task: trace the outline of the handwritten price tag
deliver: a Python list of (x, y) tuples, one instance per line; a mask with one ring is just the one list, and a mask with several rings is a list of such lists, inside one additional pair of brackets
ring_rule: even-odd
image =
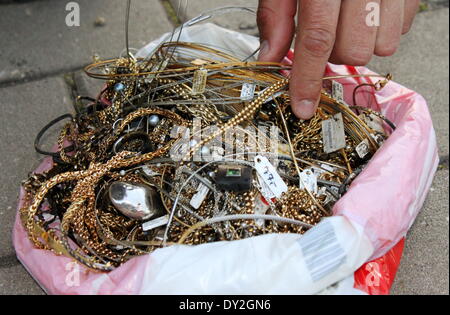
[(277, 199), (283, 194), (281, 193), (287, 192), (288, 188), (287, 186), (278, 173), (273, 165), (269, 161), (266, 157), (260, 155), (256, 155), (254, 159), (255, 163), (255, 168), (258, 174), (262, 180), (275, 196)]

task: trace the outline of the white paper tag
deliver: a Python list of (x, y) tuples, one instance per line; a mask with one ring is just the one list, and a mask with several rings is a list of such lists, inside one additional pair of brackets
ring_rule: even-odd
[(200, 183), (197, 189), (197, 191), (192, 197), (190, 201), (190, 205), (195, 209), (198, 209), (201, 205), (205, 199), (209, 191), (209, 188), (205, 185), (202, 183)]
[(255, 168), (257, 172), (260, 176), (264, 184), (265, 183), (275, 196), (277, 198), (278, 198), (289, 189), (277, 172), (275, 168), (269, 161), (266, 157), (259, 155), (254, 158), (255, 164)]
[(244, 83), (242, 86), (240, 98), (245, 101), (251, 100), (255, 97), (254, 96), (256, 85), (254, 84), (248, 83)]
[(156, 228), (167, 224), (169, 220), (169, 215), (165, 215), (165, 216), (160, 217), (153, 220), (149, 221), (143, 223), (142, 226), (143, 231), (148, 231)]
[(358, 116), (368, 125), (368, 127), (374, 130), (383, 134), (385, 134), (385, 131), (383, 125), (383, 120), (379, 117), (375, 115), (370, 113), (371, 114), (362, 114)]
[(344, 98), (344, 89), (342, 84), (336, 81), (332, 81), (332, 98), (336, 100), (341, 103), (346, 104)]
[(273, 198), (275, 198), (275, 195), (267, 185), (259, 174), (257, 174), (258, 181), (260, 184), (261, 188), (260, 192), (262, 195), (266, 200), (270, 200)]
[(191, 94), (199, 94), (204, 93), (206, 86), (206, 84), (208, 72), (206, 69), (199, 69), (194, 72), (192, 90)]
[(361, 159), (365, 157), (369, 152), (369, 144), (367, 139), (365, 139), (357, 145), (355, 149), (358, 155)]
[(317, 178), (312, 169), (307, 168), (302, 172), (300, 174), (301, 181), (300, 179), (300, 189), (304, 189), (306, 188), (309, 192), (314, 193), (316, 194), (318, 189), (317, 182)]
[(338, 113), (331, 118), (326, 120), (322, 120), (322, 134), (324, 146), (324, 152), (329, 153), (334, 152), (345, 147), (346, 146), (345, 137), (344, 125), (343, 120), (342, 113)]

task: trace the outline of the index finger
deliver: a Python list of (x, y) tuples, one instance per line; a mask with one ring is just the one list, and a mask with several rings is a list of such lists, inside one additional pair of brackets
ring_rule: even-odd
[(313, 117), (319, 101), (322, 84), (322, 80), (326, 66), (334, 45), (337, 26), (338, 22), (341, 0), (299, 0), (298, 15), (298, 28), (295, 46), (295, 54), (290, 83), (291, 106), (294, 113), (298, 118), (307, 119)]

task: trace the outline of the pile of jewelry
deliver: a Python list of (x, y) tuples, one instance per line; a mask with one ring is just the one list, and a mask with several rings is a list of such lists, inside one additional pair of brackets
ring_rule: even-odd
[[(54, 120), (37, 136), (36, 145), (38, 152), (51, 156), (54, 166), (45, 173), (31, 175), (24, 183), (27, 198), (20, 214), (23, 224), (36, 247), (71, 257), (89, 268), (108, 271), (135, 257), (175, 243), (195, 245), (212, 242), (237, 240), (269, 233), (303, 233), (332, 213), (332, 208), (388, 136), (385, 130), (395, 127), (380, 114), (366, 108), (367, 103), (349, 107), (339, 95), (339, 83), (326, 78), (319, 108), (312, 119), (303, 122), (292, 114), (287, 90), (288, 80), (284, 75), (291, 67), (278, 63), (244, 61), (217, 49), (194, 43), (165, 42), (149, 58), (136, 58), (129, 53), (123, 58), (98, 62), (86, 67), (86, 73), (91, 77), (105, 80), (105, 86), (97, 98), (79, 97), (75, 115), (65, 115)], [(64, 119), (69, 119), (60, 132), (57, 152), (46, 152), (39, 148), (39, 139), (51, 125)], [(387, 81), (387, 76), (372, 87), (379, 90)]]

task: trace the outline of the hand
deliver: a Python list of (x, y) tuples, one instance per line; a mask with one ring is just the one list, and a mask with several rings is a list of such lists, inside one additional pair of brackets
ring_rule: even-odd
[[(308, 119), (313, 116), (318, 105), (322, 84), (322, 80), (327, 62), (357, 66), (366, 65), (370, 60), (373, 54), (380, 56), (390, 56), (396, 51), (402, 34), (408, 32), (418, 8), (419, 0), (287, 0), (259, 0), (257, 20), (261, 36), (261, 47), (259, 61), (281, 61), (289, 49), (295, 34), (295, 54), (290, 82), (290, 92), (292, 109), (297, 118)], [(369, 2), (379, 4), (379, 26), (371, 26), (366, 23), (366, 18), (372, 10), (366, 10), (366, 6)], [(295, 30), (295, 17), (298, 10), (298, 26)]]

